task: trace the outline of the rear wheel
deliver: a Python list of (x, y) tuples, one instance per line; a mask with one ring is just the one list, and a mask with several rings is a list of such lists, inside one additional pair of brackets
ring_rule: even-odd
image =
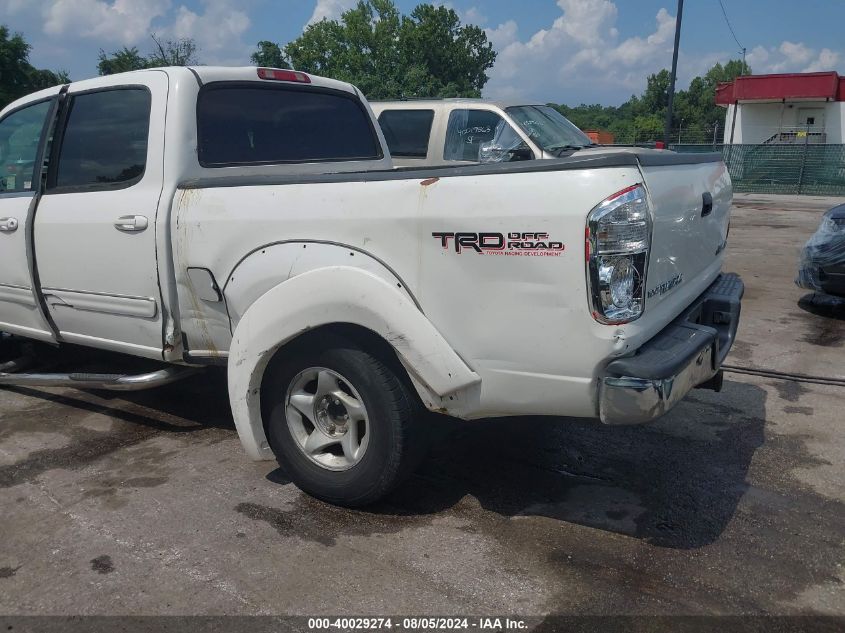
[(415, 467), (424, 451), (419, 431), (421, 407), (399, 364), (384, 355), (372, 354), (345, 340), (330, 341), (331, 347), (315, 348), (316, 337), (312, 337), (309, 344), (299, 344), (293, 349), (284, 351), (274, 360), (262, 389), (262, 400), (268, 440), (280, 464), (297, 486), (311, 495), (337, 505), (360, 506), (375, 502), (396, 487)]

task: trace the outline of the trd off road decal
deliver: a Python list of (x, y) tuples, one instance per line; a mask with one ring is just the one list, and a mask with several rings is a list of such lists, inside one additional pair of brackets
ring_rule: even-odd
[(497, 232), (433, 232), (431, 236), (440, 241), (441, 246), (447, 250), (453, 249), (457, 253), (461, 253), (465, 250), (471, 250), (479, 254), (507, 256), (560, 256), (565, 248), (563, 242), (549, 240), (549, 234), (544, 232), (511, 232), (504, 234)]

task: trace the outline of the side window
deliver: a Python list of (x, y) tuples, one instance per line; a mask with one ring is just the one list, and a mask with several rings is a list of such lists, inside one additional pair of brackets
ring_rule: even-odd
[(434, 115), (434, 110), (387, 110), (382, 112), (378, 119), (391, 154), (398, 157), (416, 157), (423, 158), (427, 157), (430, 134)]
[(358, 99), (349, 93), (308, 88), (303, 89), (275, 86), (209, 84), (201, 91), (197, 105), (197, 118), (200, 164), (205, 167), (332, 161), (375, 160), (382, 158), (382, 150), (369, 114)]
[(0, 193), (31, 191), (37, 178), (35, 164), (40, 139), (45, 120), (50, 108), (50, 101), (44, 101), (18, 110), (5, 117), (0, 123)]
[(497, 126), (504, 119), (494, 112), (479, 110), (453, 110), (449, 117), (444, 148), (444, 159), (448, 160), (477, 162), (479, 158), (479, 152), (482, 143), (489, 143), (494, 137)]
[(53, 185), (58, 188), (81, 187), (92, 189), (128, 186), (140, 180), (145, 170), (148, 144), (151, 97), (148, 90), (141, 88), (127, 88), (80, 94), (71, 97), (58, 157)]

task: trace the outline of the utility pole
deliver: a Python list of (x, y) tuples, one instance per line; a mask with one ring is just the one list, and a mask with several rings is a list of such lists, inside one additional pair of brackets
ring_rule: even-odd
[(668, 148), (670, 141), (670, 137), (673, 114), (673, 107), (679, 46), (683, 6), (683, 0), (678, 0), (673, 56), (667, 107), (667, 112), (664, 130), (664, 138), (665, 146)]

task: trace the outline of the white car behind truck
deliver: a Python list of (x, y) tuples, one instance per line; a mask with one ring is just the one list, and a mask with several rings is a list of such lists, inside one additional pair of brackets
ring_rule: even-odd
[(92, 79), (41, 91), (8, 105), (0, 116), (0, 331), (56, 345), (77, 344), (161, 361), (161, 367), (144, 375), (31, 373), (15, 358), (0, 366), (0, 384), (124, 390), (149, 388), (178, 380), (209, 364), (227, 365), (231, 409), (242, 444), (252, 459), (277, 459), (301, 489), (335, 504), (362, 505), (384, 496), (412, 469), (425, 443), (426, 409), (466, 419), (505, 415), (558, 415), (599, 418), (606, 424), (638, 424), (659, 417), (698, 385), (719, 389), (722, 364), (738, 325), (742, 284), (737, 276), (721, 273), (731, 205), (731, 181), (720, 157), (629, 149), (543, 161), (396, 170), (374, 115), (359, 91), (350, 84), (278, 69), (196, 67), (155, 69)]
[(554, 159), (577, 152), (590, 153), (603, 150), (553, 107), (543, 104), (472, 99), (421, 99), (423, 100), (376, 101), (371, 104), (382, 129), (395, 165), (399, 167), (414, 166), (507, 162)]

